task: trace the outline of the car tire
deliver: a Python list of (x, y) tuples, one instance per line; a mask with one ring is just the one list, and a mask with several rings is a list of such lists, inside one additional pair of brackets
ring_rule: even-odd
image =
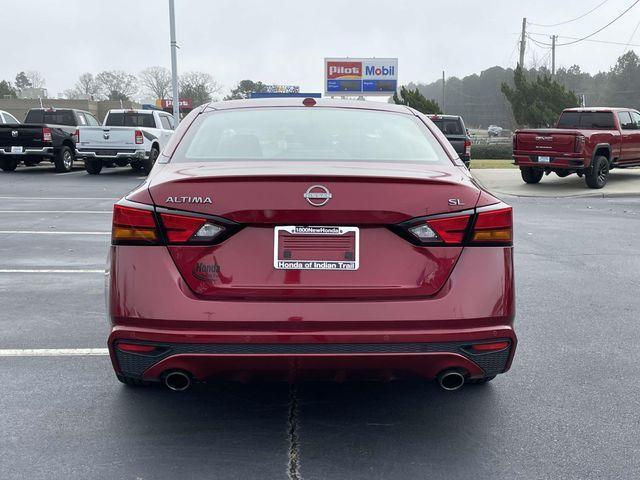
[(126, 376), (124, 375), (118, 374), (117, 377), (120, 382), (130, 387), (145, 387), (149, 385), (149, 382), (146, 382), (140, 379), (135, 378)]
[(96, 175), (100, 173), (103, 167), (103, 165), (101, 161), (100, 161), (85, 159), (84, 163), (85, 165), (85, 169), (88, 173), (92, 175)]
[(62, 146), (54, 160), (55, 170), (57, 172), (63, 173), (64, 172), (69, 172), (72, 170), (74, 161), (74, 154), (71, 148), (67, 146)]
[(594, 189), (599, 189), (604, 187), (607, 183), (609, 172), (609, 162), (606, 156), (596, 156), (593, 161), (590, 168), (585, 173), (585, 182), (588, 187)]
[(521, 167), (520, 170), (523, 181), (528, 184), (536, 184), (540, 182), (544, 174), (543, 170), (535, 167)]
[(483, 385), (493, 380), (496, 376), (494, 375), (477, 379), (472, 379), (467, 381), (468, 384), (475, 385)]
[(149, 158), (145, 159), (142, 163), (142, 170), (146, 176), (147, 175), (151, 172), (151, 171), (156, 161), (159, 154), (159, 153), (158, 149), (154, 148), (152, 148), (149, 155)]
[(10, 172), (14, 171), (17, 167), (18, 163), (18, 160), (14, 158), (6, 158), (4, 159), (0, 159), (0, 169), (1, 169), (6, 172)]

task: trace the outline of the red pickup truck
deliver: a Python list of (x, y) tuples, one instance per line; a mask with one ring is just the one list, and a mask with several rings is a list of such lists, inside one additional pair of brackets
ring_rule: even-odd
[(517, 130), (513, 137), (513, 156), (515, 164), (519, 166), (523, 180), (530, 184), (539, 183), (543, 175), (554, 172), (561, 178), (573, 173), (585, 178), (587, 187), (598, 189), (604, 187), (611, 169), (640, 166), (640, 112), (626, 108), (571, 108), (563, 111), (555, 128)]

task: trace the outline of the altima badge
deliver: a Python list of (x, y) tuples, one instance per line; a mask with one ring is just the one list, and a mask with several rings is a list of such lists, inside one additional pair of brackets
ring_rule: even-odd
[(332, 197), (332, 195), (326, 187), (322, 185), (314, 185), (309, 187), (303, 196), (307, 200), (310, 205), (318, 207), (325, 205)]

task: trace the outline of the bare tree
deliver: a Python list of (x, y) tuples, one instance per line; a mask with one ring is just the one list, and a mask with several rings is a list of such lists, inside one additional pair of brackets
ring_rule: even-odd
[(32, 88), (45, 88), (46, 82), (43, 76), (40, 72), (36, 71), (26, 71), (25, 75), (29, 82)]
[(74, 99), (95, 99), (98, 95), (100, 90), (95, 78), (92, 74), (87, 72), (79, 76), (78, 80), (72, 89), (65, 90), (64, 94), (67, 98)]
[(167, 68), (159, 66), (152, 66), (139, 73), (140, 82), (144, 92), (149, 95), (153, 96), (158, 99), (162, 99), (170, 97), (170, 92), (172, 80), (170, 72)]
[(95, 79), (99, 89), (100, 94), (110, 100), (129, 100), (138, 91), (137, 80), (135, 76), (123, 71), (114, 70), (112, 71), (103, 71), (96, 75)]
[(180, 77), (180, 99), (192, 99), (194, 106), (203, 104), (211, 101), (214, 94), (218, 93), (222, 90), (222, 86), (209, 74), (205, 72), (192, 71), (184, 74)]

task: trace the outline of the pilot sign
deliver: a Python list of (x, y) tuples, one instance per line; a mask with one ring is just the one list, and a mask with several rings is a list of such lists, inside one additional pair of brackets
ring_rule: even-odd
[(389, 96), (397, 91), (397, 82), (398, 62), (397, 58), (325, 58), (325, 95), (342, 95)]

